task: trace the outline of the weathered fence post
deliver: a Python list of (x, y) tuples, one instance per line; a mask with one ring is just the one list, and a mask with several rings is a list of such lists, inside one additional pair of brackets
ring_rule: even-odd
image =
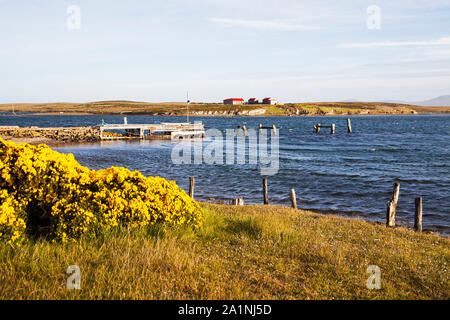
[(387, 214), (386, 218), (387, 220), (386, 225), (389, 227), (394, 227), (395, 225), (395, 206), (393, 200), (389, 200), (387, 204)]
[(393, 186), (393, 195), (392, 200), (394, 201), (395, 205), (395, 211), (397, 206), (399, 195), (400, 183), (397, 181), (396, 181)]
[(297, 205), (296, 198), (295, 190), (293, 187), (291, 190), (291, 203), (293, 208), (296, 209), (297, 209)]
[(352, 130), (350, 118), (347, 118), (347, 121), (348, 133), (352, 133)]
[(387, 226), (392, 227), (396, 226), (395, 225), (395, 221), (396, 209), (399, 196), (400, 183), (396, 181), (393, 186), (393, 191), (392, 198), (387, 204), (387, 213), (386, 222)]
[(194, 198), (194, 191), (195, 181), (194, 176), (190, 176), (189, 194), (189, 195), (193, 200)]
[(331, 124), (331, 134), (334, 134), (335, 132), (335, 124), (333, 124), (335, 123)]
[(242, 198), (236, 198), (232, 199), (229, 201), (230, 205), (236, 205), (236, 206), (240, 205), (244, 205), (244, 199)]
[(263, 178), (263, 190), (264, 204), (267, 205), (269, 204), (268, 193), (267, 178)]
[(415, 213), (414, 228), (416, 232), (422, 232), (422, 197), (417, 197), (415, 200)]

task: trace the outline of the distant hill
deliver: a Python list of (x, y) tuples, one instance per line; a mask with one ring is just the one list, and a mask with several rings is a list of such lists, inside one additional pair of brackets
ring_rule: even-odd
[[(408, 102), (400, 100), (374, 100), (376, 101), (371, 101), (369, 102), (382, 103), (391, 103), (398, 104), (409, 104)], [(363, 103), (367, 102), (367, 101), (355, 99), (348, 99), (344, 100), (340, 100), (339, 102), (354, 102)]]
[[(224, 116), (262, 114), (266, 116), (273, 115), (348, 115), (397, 114), (438, 113), (450, 113), (450, 106), (428, 106), (375, 102), (320, 102), (298, 103), (288, 103), (277, 105), (225, 105), (221, 103), (208, 103), (192, 102), (189, 106), (189, 113), (194, 116)], [(14, 109), (16, 113), (51, 114), (62, 114), (67, 115), (80, 114), (105, 114), (126, 115), (183, 116), (187, 114), (186, 102), (168, 102), (158, 103), (123, 101), (110, 101), (79, 103), (14, 103)], [(12, 109), (11, 104), (0, 104), (0, 113), (10, 113)]]
[(415, 104), (413, 103), (408, 103), (407, 101), (399, 100), (385, 100), (381, 101), (377, 101), (380, 102), (388, 103), (403, 104)]
[[(438, 97), (431, 99), (423, 101), (419, 101), (411, 102), (400, 100), (379, 100), (373, 102), (376, 102), (384, 103), (405, 104), (421, 106), (450, 106), (450, 95), (443, 95)], [(347, 100), (342, 100), (342, 102), (362, 102), (361, 100), (351, 99), (345, 99)]]
[(431, 99), (423, 101), (415, 102), (410, 103), (412, 104), (422, 106), (450, 106), (450, 95), (444, 95)]

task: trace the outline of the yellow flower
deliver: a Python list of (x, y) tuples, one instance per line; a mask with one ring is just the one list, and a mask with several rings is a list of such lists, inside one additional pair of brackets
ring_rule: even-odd
[[(43, 229), (48, 230), (46, 235), (57, 241), (74, 241), (83, 235), (100, 233), (114, 226), (121, 225), (132, 228), (160, 223), (171, 225), (187, 224), (199, 228), (204, 220), (204, 213), (197, 203), (173, 182), (159, 177), (146, 177), (137, 171), (132, 172), (125, 168), (116, 167), (95, 171), (80, 165), (71, 154), (66, 155), (54, 151), (45, 145), (33, 146), (26, 144), (17, 144), (0, 139), (0, 241), (18, 243), (35, 230)], [(49, 217), (44, 223), (38, 216)]]

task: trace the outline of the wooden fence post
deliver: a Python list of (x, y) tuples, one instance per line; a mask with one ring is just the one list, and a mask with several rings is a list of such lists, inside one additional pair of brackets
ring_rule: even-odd
[(347, 118), (347, 121), (348, 133), (352, 133), (352, 130), (350, 118)]
[(396, 226), (395, 225), (395, 219), (397, 204), (399, 196), (400, 183), (396, 181), (393, 186), (393, 191), (392, 198), (387, 204), (387, 211), (386, 222), (387, 226), (392, 227)]
[(387, 214), (386, 218), (387, 220), (386, 225), (389, 227), (394, 227), (395, 225), (395, 208), (393, 200), (389, 200), (387, 204)]
[(189, 191), (189, 195), (193, 200), (194, 198), (194, 189), (195, 181), (194, 176), (190, 176), (190, 182)]
[(240, 206), (244, 205), (244, 199), (242, 198), (235, 198), (233, 200), (232, 198), (229, 202), (231, 206), (232, 205)]
[(422, 197), (417, 197), (415, 200), (415, 213), (414, 228), (416, 232), (422, 232)]
[(297, 205), (296, 198), (295, 190), (293, 187), (291, 190), (291, 204), (294, 209), (297, 209)]
[(264, 204), (267, 205), (269, 204), (268, 193), (268, 191), (267, 178), (263, 178), (263, 190)]
[(393, 186), (393, 195), (392, 200), (394, 201), (395, 205), (395, 211), (397, 206), (399, 195), (400, 183), (397, 181), (396, 181)]

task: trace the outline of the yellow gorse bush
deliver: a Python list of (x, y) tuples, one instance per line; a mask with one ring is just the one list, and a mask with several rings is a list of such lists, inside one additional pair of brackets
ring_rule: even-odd
[(31, 235), (45, 235), (54, 240), (65, 241), (75, 240), (84, 235), (98, 234), (112, 227), (121, 225), (133, 228), (160, 223), (167, 225), (191, 225), (198, 229), (204, 221), (204, 213), (198, 204), (173, 182), (159, 177), (146, 177), (136, 170), (132, 172), (125, 168), (113, 167), (102, 170), (91, 170), (79, 164), (71, 154), (61, 154), (44, 145), (33, 146), (28, 144), (17, 144), (0, 139), (0, 240), (16, 244)]

